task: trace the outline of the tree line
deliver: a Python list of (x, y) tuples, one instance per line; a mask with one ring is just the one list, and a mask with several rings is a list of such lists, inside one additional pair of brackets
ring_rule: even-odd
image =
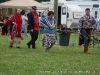
[(10, 1), (8, 0), (0, 0), (0, 3), (7, 1)]
[(51, 1), (49, 0), (35, 0), (39, 2), (45, 1), (43, 2), (47, 1)]
[[(51, 1), (49, 0), (35, 0), (39, 2), (46, 1)], [(7, 1), (10, 1), (8, 0), (0, 0), (0, 3)]]

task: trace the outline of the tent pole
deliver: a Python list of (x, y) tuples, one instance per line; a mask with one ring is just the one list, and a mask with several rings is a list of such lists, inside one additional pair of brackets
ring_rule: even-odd
[[(56, 30), (57, 30), (58, 22), (58, 0), (54, 0), (54, 18), (56, 19), (57, 23), (55, 29)], [(56, 33), (56, 32), (55, 31), (55, 33)]]

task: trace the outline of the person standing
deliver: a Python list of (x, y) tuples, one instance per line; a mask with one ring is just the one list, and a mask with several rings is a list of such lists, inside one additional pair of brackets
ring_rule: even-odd
[(56, 25), (56, 21), (57, 20), (53, 19), (54, 13), (53, 11), (49, 11), (48, 14), (48, 16), (44, 18), (41, 19), (40, 23), (43, 27), (44, 25), (44, 28), (43, 33), (44, 31), (42, 42), (42, 46), (46, 47), (45, 52), (48, 52), (53, 45), (54, 45), (56, 41), (56, 37), (54, 36), (56, 36), (54, 32), (54, 29)]
[(28, 15), (28, 22), (29, 26), (28, 27), (30, 31), (31, 39), (27, 44), (27, 45), (29, 49), (32, 44), (32, 48), (35, 49), (36, 49), (36, 44), (35, 43), (38, 38), (39, 24), (39, 20), (37, 12), (36, 13), (37, 8), (38, 7), (34, 6), (33, 5), (32, 10)]
[(8, 18), (8, 19), (5, 23), (2, 29), (2, 31), (1, 35), (10, 35), (10, 40), (11, 38), (9, 47), (12, 48), (13, 47), (13, 43), (16, 42), (17, 43), (16, 48), (20, 48), (20, 44), (22, 39), (23, 39), (21, 35), (22, 27), (22, 22), (21, 13), (20, 15), (21, 10), (20, 9), (16, 9), (16, 13)]
[(96, 21), (93, 16), (90, 15), (90, 9), (88, 8), (86, 8), (85, 11), (86, 14), (79, 19), (78, 28), (78, 34), (80, 34), (79, 37), (79, 45), (82, 46), (80, 45), (84, 44), (84, 53), (89, 54), (91, 53), (88, 51), (89, 44), (91, 41), (91, 31), (93, 27), (96, 31), (99, 31), (97, 27), (97, 25)]
[(28, 19), (25, 15), (25, 11), (23, 9), (21, 13), (22, 17), (22, 31), (26, 34), (24, 35), (28, 36), (27, 32), (27, 28), (26, 23), (28, 20)]

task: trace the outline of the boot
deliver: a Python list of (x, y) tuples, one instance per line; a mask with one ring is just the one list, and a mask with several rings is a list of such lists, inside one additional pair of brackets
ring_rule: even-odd
[(36, 49), (36, 47), (34, 46), (32, 46), (32, 49)]
[(53, 43), (51, 43), (51, 46), (46, 48), (45, 52), (49, 52), (50, 48), (51, 49), (53, 45)]
[(48, 46), (45, 50), (45, 52), (49, 52), (49, 48)]
[(30, 44), (28, 42), (27, 44), (28, 48), (30, 48)]
[(86, 44), (84, 44), (84, 54), (86, 51)]
[(34, 43), (32, 43), (32, 49), (36, 49), (36, 47)]
[(88, 51), (89, 44), (86, 44), (86, 52), (84, 53), (89, 54), (91, 53)]
[(89, 54), (91, 53), (88, 52), (88, 48), (89, 44), (84, 44), (84, 53)]

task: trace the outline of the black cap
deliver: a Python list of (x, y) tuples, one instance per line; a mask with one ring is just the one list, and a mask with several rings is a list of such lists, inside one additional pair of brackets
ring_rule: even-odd
[(37, 10), (37, 7), (36, 6), (32, 6), (32, 9)]
[(90, 8), (86, 8), (85, 11), (90, 10)]

